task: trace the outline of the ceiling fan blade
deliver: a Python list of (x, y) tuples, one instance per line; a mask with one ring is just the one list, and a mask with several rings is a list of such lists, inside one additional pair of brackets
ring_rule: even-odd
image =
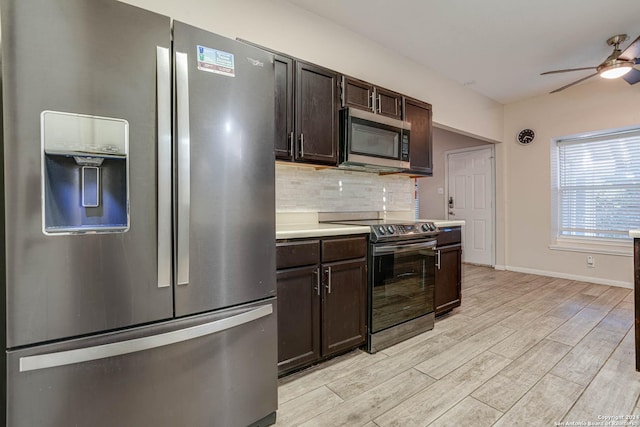
[(617, 58), (620, 59), (629, 61), (633, 61), (640, 57), (640, 36), (634, 40)]
[(554, 93), (561, 91), (567, 88), (577, 84), (592, 77), (597, 75), (599, 73), (595, 73), (575, 81), (569, 84), (550, 92), (551, 94)]
[(575, 71), (588, 70), (595, 69), (598, 67), (586, 67), (582, 68), (564, 69), (544, 72), (539, 75), (555, 74), (558, 73), (562, 73)]
[(640, 82), (640, 70), (634, 68), (629, 72), (623, 76), (621, 77), (628, 83), (632, 85), (637, 83)]

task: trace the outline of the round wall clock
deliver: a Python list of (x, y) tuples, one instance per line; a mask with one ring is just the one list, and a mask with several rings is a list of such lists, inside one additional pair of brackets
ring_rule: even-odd
[(517, 136), (517, 140), (520, 144), (524, 145), (528, 145), (532, 143), (534, 139), (535, 135), (535, 132), (531, 129), (524, 129), (519, 132)]

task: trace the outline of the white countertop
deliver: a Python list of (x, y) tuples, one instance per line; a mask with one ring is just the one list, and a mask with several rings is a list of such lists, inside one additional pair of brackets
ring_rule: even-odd
[(357, 226), (321, 223), (311, 223), (307, 224), (276, 224), (276, 239), (284, 239), (307, 238), (333, 236), (340, 235), (369, 234), (371, 228), (367, 226)]
[(639, 238), (640, 240), (640, 229), (636, 229), (638, 230), (630, 230), (629, 233), (630, 237), (635, 238)]
[[(366, 234), (370, 232), (369, 226), (359, 226), (312, 222), (311, 223), (293, 224), (276, 224), (276, 239), (287, 239), (308, 238), (334, 236), (343, 235)], [(419, 222), (433, 222), (438, 227), (444, 227), (463, 226), (466, 222), (462, 220), (440, 220), (420, 219)]]

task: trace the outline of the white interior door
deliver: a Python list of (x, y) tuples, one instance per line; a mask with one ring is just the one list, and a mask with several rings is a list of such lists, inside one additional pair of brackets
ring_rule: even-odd
[(447, 153), (448, 205), (448, 218), (454, 220), (465, 220), (463, 240), (463, 261), (476, 264), (493, 265), (494, 237), (493, 201), (494, 197), (493, 172), (493, 147), (487, 147)]

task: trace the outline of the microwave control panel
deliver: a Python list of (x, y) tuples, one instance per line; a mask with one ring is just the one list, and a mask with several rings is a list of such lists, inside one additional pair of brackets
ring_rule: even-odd
[(404, 161), (409, 162), (409, 131), (407, 130), (403, 130), (402, 134), (401, 153), (401, 160)]

